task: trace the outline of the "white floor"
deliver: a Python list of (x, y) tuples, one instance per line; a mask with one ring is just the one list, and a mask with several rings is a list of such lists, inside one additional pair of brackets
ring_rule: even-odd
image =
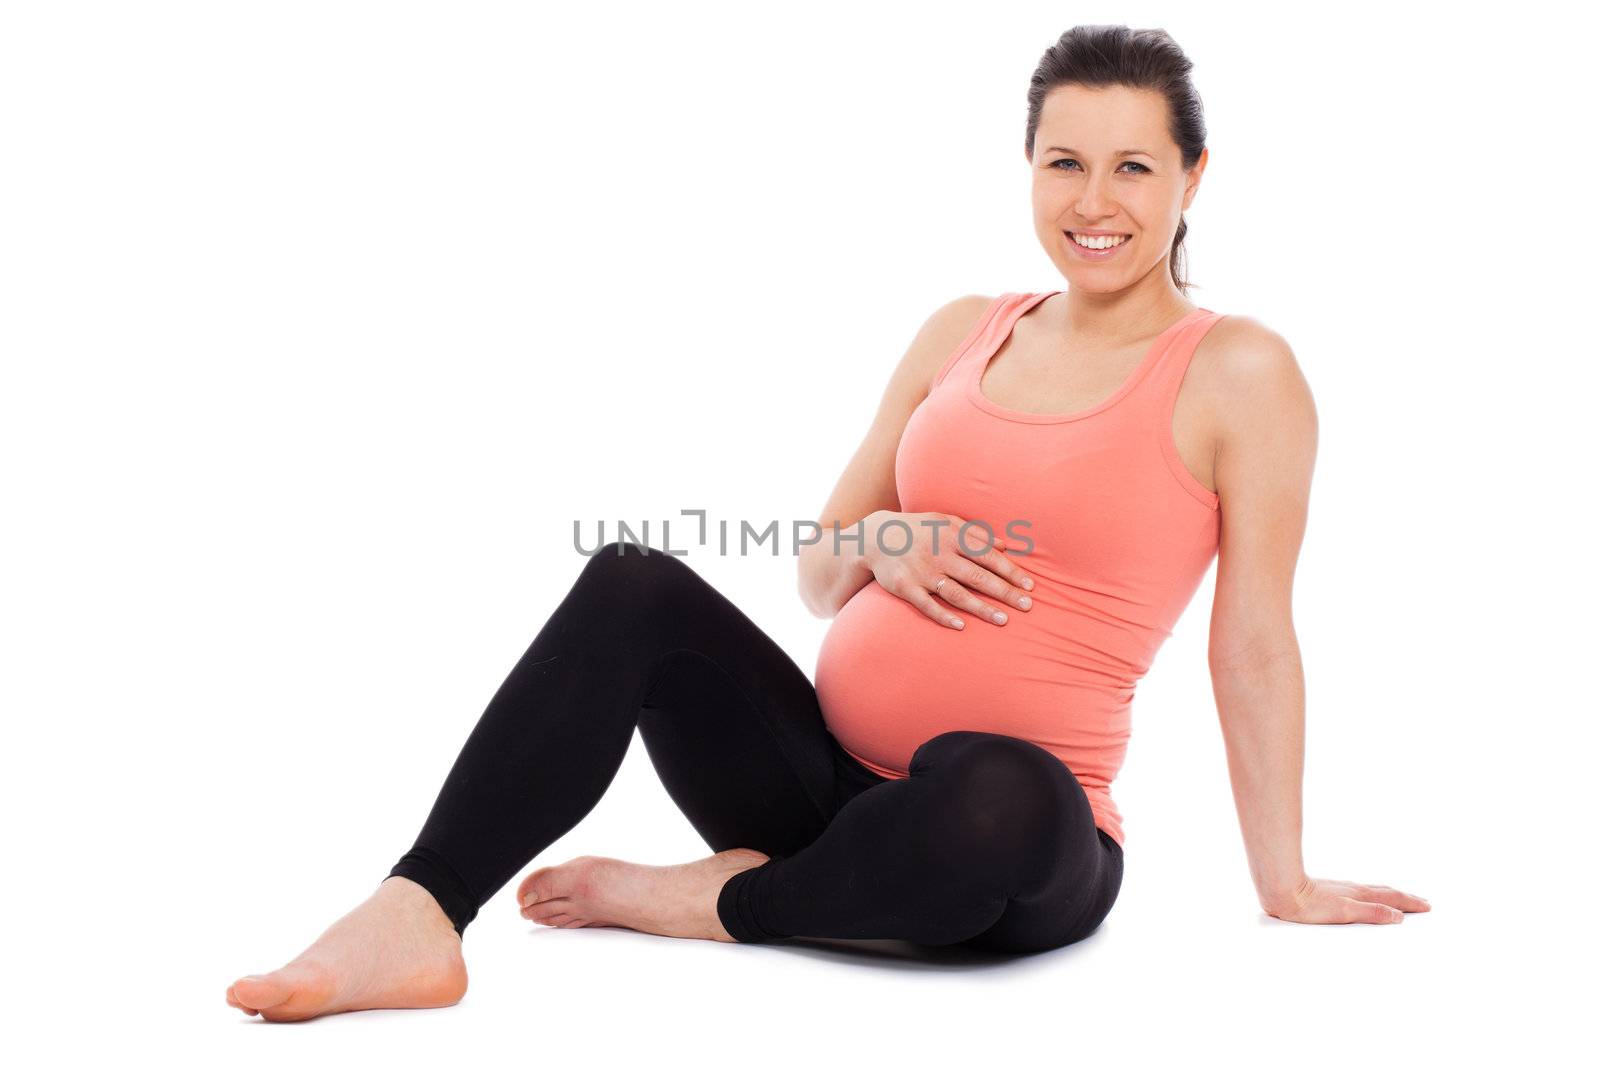
[[(1146, 826), (1130, 854), (1123, 893), (1107, 923), (1086, 942), (1040, 956), (1009, 959), (885, 942), (730, 945), (676, 940), (611, 929), (555, 930), (528, 925), (516, 915), (509, 888), (490, 902), (465, 939), (472, 986), (462, 1004), (446, 1010), (362, 1013), (285, 1026), (248, 1018), (224, 1005), (223, 988), (237, 975), (278, 965), (370, 888), (371, 879), (415, 813), (390, 810), (382, 832), (351, 833), (362, 814), (295, 839), (292, 822), (309, 816), (323, 794), (238, 804), (238, 830), (205, 855), (122, 848), (96, 884), (71, 892), (64, 913), (42, 909), (18, 923), (24, 956), (41, 963), (9, 996), (26, 1007), (8, 1027), (11, 1047), (25, 1040), (49, 1057), (96, 1063), (138, 1047), (162, 1062), (236, 1064), (539, 1062), (539, 1057), (710, 1057), (712, 1062), (824, 1062), (905, 1057), (936, 1062), (1156, 1063), (1201, 1055), (1231, 1063), (1470, 1062), (1569, 1062), (1580, 1045), (1574, 1022), (1593, 994), (1573, 978), (1589, 969), (1574, 926), (1548, 898), (1527, 900), (1524, 914), (1506, 913), (1510, 887), (1468, 874), (1480, 858), (1448, 841), (1406, 859), (1404, 834), (1372, 841), (1364, 870), (1430, 896), (1438, 909), (1393, 927), (1310, 927), (1279, 922), (1259, 913), (1222, 823), (1209, 839), (1188, 824)], [(616, 785), (587, 821), (547, 853), (552, 859), (600, 851), (658, 863), (700, 854), (698, 839), (658, 789), (637, 739)], [(1539, 858), (1510, 852), (1529, 867), (1510, 874), (1530, 879)], [(1197, 864), (1195, 848), (1222, 852), (1214, 863)]]
[[(1038, 1056), (1041, 1062), (1161, 1062), (1206, 1051), (1224, 1054), (1226, 1062), (1422, 1062), (1444, 1053), (1455, 1063), (1514, 1057), (1520, 1062), (1568, 1062), (1580, 1047), (1572, 1022), (1594, 991), (1554, 988), (1505, 967), (1536, 927), (1510, 920), (1489, 940), (1463, 899), (1394, 928), (1293, 926), (1169, 886), (1133, 885), (1108, 923), (1090, 940), (1044, 956), (997, 962), (952, 950), (911, 950), (885, 942), (728, 946), (599, 929), (563, 931), (528, 927), (509, 912), (509, 898), (470, 931), (467, 946), (473, 986), (462, 1004), (442, 1011), (365, 1013), (282, 1027), (247, 1019), (222, 1005), (221, 989), (232, 972), (272, 957), (291, 924), (277, 920), (191, 942), (191, 956), (167, 960), (151, 983), (171, 1001), (139, 1025), (161, 1047), (199, 1063), (459, 1063), (477, 1056), (502, 1062), (536, 1062), (541, 1055), (709, 1056), (713, 1062), (827, 1062), (834, 1057), (933, 1057), (935, 1062), (993, 1062), (1005, 1056)], [(108, 1023), (128, 1005), (77, 1005), (62, 1020), (90, 1024), (83, 1037), (109, 1051), (135, 1032)]]

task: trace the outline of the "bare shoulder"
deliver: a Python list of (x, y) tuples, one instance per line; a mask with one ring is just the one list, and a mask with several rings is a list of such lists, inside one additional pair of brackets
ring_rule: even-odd
[(920, 326), (913, 340), (899, 359), (883, 390), (871, 435), (885, 442), (896, 441), (911, 413), (930, 393), (934, 378), (980, 320), (992, 299), (984, 296), (971, 295), (954, 299), (935, 309)]
[(937, 328), (948, 332), (953, 331), (958, 333), (957, 341), (962, 340), (996, 298), (987, 295), (969, 294), (951, 300), (934, 311), (927, 320), (929, 324), (936, 324)]
[(1224, 426), (1269, 413), (1315, 421), (1314, 403), (1309, 386), (1290, 343), (1278, 332), (1258, 319), (1247, 315), (1227, 314), (1214, 324), (1197, 347), (1193, 361), (1204, 392)]
[(926, 389), (946, 361), (975, 328), (994, 299), (990, 296), (971, 294), (950, 300), (933, 311), (922, 324), (903, 361), (907, 375)]
[(1233, 379), (1278, 376), (1297, 365), (1292, 348), (1281, 334), (1256, 318), (1239, 314), (1227, 314), (1222, 316), (1206, 334), (1196, 352), (1197, 363), (1203, 353), (1210, 373)]
[(1317, 449), (1318, 419), (1310, 387), (1286, 338), (1254, 317), (1229, 314), (1213, 325), (1195, 351), (1195, 365), (1203, 365), (1200, 377), (1213, 451), (1217, 489), (1237, 507), (1258, 490), (1278, 484), (1290, 486), (1289, 495), (1304, 494)]

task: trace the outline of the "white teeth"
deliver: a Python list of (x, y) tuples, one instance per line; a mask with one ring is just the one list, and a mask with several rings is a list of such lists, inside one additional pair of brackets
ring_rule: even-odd
[(1086, 237), (1074, 233), (1070, 233), (1071, 238), (1080, 245), (1092, 249), (1102, 249), (1116, 246), (1128, 239), (1126, 236), (1096, 236)]

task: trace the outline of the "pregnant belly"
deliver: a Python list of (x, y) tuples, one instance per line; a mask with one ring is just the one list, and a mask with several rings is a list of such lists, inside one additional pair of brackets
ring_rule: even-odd
[(1126, 748), (1133, 684), (1091, 661), (1065, 610), (1040, 588), (1032, 611), (1008, 611), (1009, 621), (1002, 626), (962, 613), (967, 625), (961, 631), (937, 622), (873, 581), (864, 586), (836, 615), (819, 649), (814, 681), (825, 722), (844, 748), (874, 770), (893, 777), (905, 776), (914, 750), (924, 741), (950, 730), (978, 730), (1005, 734), (1034, 742), (1059, 757), (1089, 791), (1104, 790), (1120, 765)]

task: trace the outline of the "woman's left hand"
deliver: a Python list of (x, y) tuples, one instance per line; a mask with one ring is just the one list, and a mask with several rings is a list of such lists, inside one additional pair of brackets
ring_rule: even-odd
[(1263, 901), (1263, 908), (1271, 915), (1285, 921), (1313, 924), (1336, 924), (1359, 923), (1384, 924), (1401, 922), (1404, 912), (1423, 912), (1431, 910), (1429, 903), (1423, 898), (1382, 885), (1375, 885), (1336, 880), (1307, 878), (1297, 889), (1279, 901)]

